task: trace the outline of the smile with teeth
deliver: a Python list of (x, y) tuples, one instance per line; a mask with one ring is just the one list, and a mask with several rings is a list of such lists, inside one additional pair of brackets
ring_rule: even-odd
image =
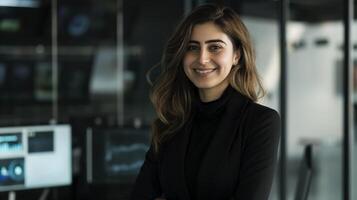
[(214, 71), (216, 69), (214, 68), (212, 69), (194, 69), (194, 71), (200, 74), (206, 74)]

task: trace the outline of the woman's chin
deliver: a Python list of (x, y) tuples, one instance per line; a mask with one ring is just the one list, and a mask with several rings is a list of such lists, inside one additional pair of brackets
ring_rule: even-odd
[(195, 83), (194, 85), (199, 89), (209, 89), (213, 87), (214, 87), (214, 85), (209, 83)]

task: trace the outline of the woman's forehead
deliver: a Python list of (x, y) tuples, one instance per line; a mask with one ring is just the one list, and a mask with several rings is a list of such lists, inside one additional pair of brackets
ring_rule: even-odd
[(206, 22), (206, 23), (194, 25), (190, 40), (196, 41), (204, 43), (205, 41), (214, 40), (221, 40), (225, 42), (225, 43), (230, 42), (230, 40), (227, 34), (226, 34), (216, 25), (212, 22)]

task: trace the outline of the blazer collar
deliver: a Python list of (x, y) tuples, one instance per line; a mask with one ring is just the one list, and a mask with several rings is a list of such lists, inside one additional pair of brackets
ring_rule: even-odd
[(240, 118), (249, 100), (249, 99), (238, 92), (233, 92), (233, 93), (227, 103), (226, 108), (218, 124), (217, 132), (214, 135), (212, 140), (202, 161), (201, 167), (198, 174), (197, 197), (198, 199), (202, 199), (209, 198), (209, 191), (215, 192), (215, 179), (214, 175), (219, 168), (226, 159), (226, 156), (228, 156), (232, 146), (237, 130), (235, 130), (240, 124)]
[[(234, 91), (227, 103), (226, 108), (220, 121), (216, 132), (204, 158), (203, 157), (201, 168), (198, 175), (197, 195), (198, 199), (201, 199), (201, 194), (207, 194), (207, 191), (214, 191), (215, 184), (211, 181), (215, 179), (212, 177), (227, 154), (230, 149), (230, 145), (235, 135), (232, 133), (237, 125), (236, 123), (232, 123), (232, 120), (238, 119), (248, 101), (248, 99), (238, 92)], [(167, 151), (162, 170), (164, 170), (165, 175), (165, 179), (169, 185), (171, 185), (178, 199), (183, 199), (190, 200), (188, 189), (186, 183), (184, 171), (186, 151), (192, 126), (192, 121), (194, 117), (193, 114), (186, 124), (172, 139), (169, 143), (166, 149)], [(170, 198), (169, 196), (165, 198)]]

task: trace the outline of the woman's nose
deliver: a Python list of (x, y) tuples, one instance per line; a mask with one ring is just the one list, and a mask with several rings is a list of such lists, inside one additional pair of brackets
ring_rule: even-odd
[(207, 50), (202, 50), (200, 51), (199, 60), (200, 64), (205, 64), (209, 62), (210, 60), (209, 52), (205, 51)]

